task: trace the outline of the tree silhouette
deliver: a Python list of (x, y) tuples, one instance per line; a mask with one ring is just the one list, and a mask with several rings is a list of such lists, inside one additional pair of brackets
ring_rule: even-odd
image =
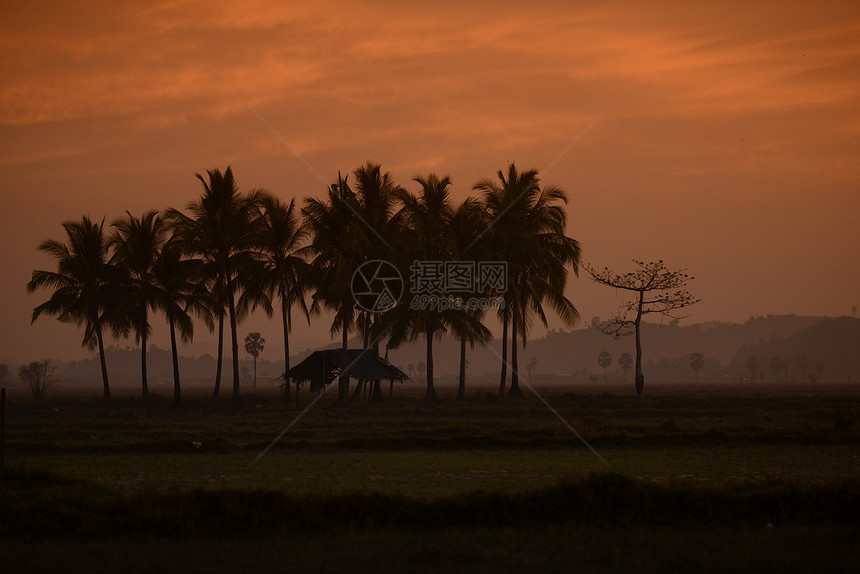
[(598, 327), (602, 332), (618, 337), (635, 333), (635, 386), (637, 394), (640, 398), (644, 397), (644, 375), (642, 371), (641, 318), (647, 314), (656, 313), (675, 319), (682, 318), (675, 312), (701, 301), (686, 290), (686, 283), (692, 279), (683, 269), (675, 271), (669, 270), (661, 260), (647, 263), (634, 260), (639, 270), (618, 275), (607, 267), (600, 271), (589, 267), (585, 268), (597, 283), (634, 293), (634, 298), (622, 304), (616, 316)]
[(85, 215), (80, 221), (70, 221), (62, 224), (66, 234), (66, 243), (54, 240), (47, 240), (39, 245), (39, 250), (52, 256), (57, 263), (57, 272), (34, 270), (26, 290), (31, 293), (41, 288), (54, 289), (50, 299), (34, 308), (31, 323), (44, 314), (56, 316), (59, 321), (84, 326), (84, 335), (82, 345), (92, 350), (98, 347), (102, 376), (104, 397), (111, 397), (106, 363), (103, 336), (103, 326), (106, 316), (113, 311), (117, 298), (117, 271), (108, 258), (108, 242), (103, 229), (104, 222), (96, 224)]
[[(452, 260), (465, 261), (484, 260), (484, 253), (491, 253), (484, 242), (476, 243), (487, 226), (487, 219), (479, 203), (472, 197), (468, 197), (454, 209), (449, 229), (451, 233)], [(455, 325), (455, 330), (460, 342), (459, 378), (457, 399), (461, 400), (465, 398), (466, 369), (468, 362), (466, 358), (467, 344), (473, 349), (476, 343), (484, 344), (489, 342), (491, 335), (486, 331), (486, 337), (482, 337), (466, 323)], [(468, 309), (464, 312), (470, 313), (478, 322), (482, 322), (487, 310), (479, 307), (474, 309)], [(466, 295), (476, 297), (491, 295), (487, 292), (478, 292), (477, 288)], [(461, 325), (466, 329), (460, 329)]]
[[(454, 240), (452, 230), (454, 215), (450, 200), (450, 179), (432, 174), (426, 177), (419, 176), (413, 179), (422, 186), (418, 195), (401, 190), (400, 195), (403, 206), (394, 219), (394, 223), (403, 232), (396, 242), (400, 274), (423, 274), (422, 268), (413, 267), (414, 262), (444, 262), (454, 257)], [(434, 380), (434, 366), (433, 341), (452, 329), (460, 339), (472, 337), (482, 342), (489, 340), (489, 332), (474, 315), (462, 310), (440, 304), (447, 294), (434, 289), (425, 304), (413, 297), (424, 294), (419, 277), (414, 285), (411, 280), (405, 297), (390, 309), (379, 316), (379, 332), (389, 335), (389, 348), (396, 348), (405, 341), (414, 341), (423, 336), (426, 346), (426, 385), (425, 400), (438, 401)]]
[(3, 383), (5, 380), (5, 378), (8, 374), (8, 369), (9, 371), (8, 365), (4, 363), (0, 363), (0, 383)]
[(538, 359), (536, 357), (532, 356), (529, 361), (527, 365), (527, 371), (530, 379), (534, 379), (535, 374), (538, 363)]
[(305, 244), (309, 234), (292, 199), (287, 205), (273, 196), (262, 202), (265, 215), (259, 243), (263, 256), (262, 276), (250, 282), (250, 287), (261, 287), (260, 296), (243, 299), (243, 303), (250, 301), (252, 305), (260, 302), (268, 316), (273, 314), (272, 301), (276, 297), (280, 303), (284, 345), (285, 401), (291, 401), (290, 381), (287, 374), (290, 370), (289, 336), (292, 323), (292, 306), (298, 305), (309, 322), (309, 310), (305, 301), (305, 295), (310, 289), (309, 279), (310, 267), (304, 258), (310, 249)]
[[(364, 224), (358, 217), (358, 200), (345, 179), (338, 173), (338, 182), (330, 186), (326, 200), (307, 197), (302, 212), (311, 237), (310, 252), (313, 257), (311, 274), (308, 279), (313, 288), (311, 313), (318, 312), (323, 307), (333, 310), (334, 316), (331, 326), (331, 334), (341, 331), (342, 362), (348, 366), (348, 336), (355, 323), (355, 302), (351, 288), (352, 276), (362, 261), (368, 245)], [(338, 403), (343, 404), (348, 400), (349, 370), (345, 368), (340, 372), (338, 384)]]
[(147, 367), (147, 344), (151, 331), (148, 312), (156, 307), (158, 294), (152, 276), (159, 252), (167, 237), (168, 231), (161, 217), (154, 211), (148, 211), (138, 218), (126, 210), (126, 215), (112, 224), (113, 230), (109, 238), (109, 244), (113, 251), (113, 261), (120, 274), (120, 280), (123, 285), (115, 312), (110, 321), (125, 335), (130, 330), (134, 331), (135, 342), (141, 346), (141, 384), (143, 397), (148, 395)]
[(823, 372), (825, 368), (825, 364), (820, 361), (814, 364), (813, 369), (815, 371), (818, 383), (821, 383), (822, 377)]
[(801, 383), (806, 382), (806, 374), (809, 369), (809, 359), (805, 356), (801, 355), (796, 359), (795, 363), (797, 367), (800, 374)]
[(746, 367), (750, 372), (750, 382), (755, 383), (757, 375), (761, 368), (760, 361), (759, 357), (755, 356), (749, 356), (746, 362)]
[(31, 362), (25, 366), (20, 366), (18, 374), (19, 378), (31, 391), (33, 398), (37, 400), (43, 398), (45, 392), (54, 385), (53, 375), (58, 368), (49, 360)]
[(256, 389), (257, 371), (257, 358), (264, 348), (265, 340), (259, 332), (252, 332), (247, 335), (244, 342), (246, 352), (253, 357), (254, 361), (253, 388)]
[(704, 357), (702, 353), (697, 352), (690, 355), (690, 366), (694, 371), (696, 375), (696, 383), (699, 384), (699, 371), (703, 368), (704, 364)]
[(612, 363), (612, 361), (610, 353), (606, 351), (602, 351), (598, 357), (598, 362), (599, 366), (603, 368), (604, 372), (604, 382), (607, 383), (607, 375), (606, 370)]
[(625, 385), (627, 382), (627, 375), (628, 371), (632, 368), (633, 364), (633, 358), (630, 354), (625, 352), (621, 354), (619, 358), (618, 363), (621, 369), (624, 373), (625, 379)]
[(212, 302), (211, 295), (200, 281), (203, 267), (201, 260), (183, 258), (181, 248), (175, 239), (169, 239), (161, 248), (152, 270), (152, 276), (154, 289), (153, 300), (155, 307), (164, 313), (168, 323), (170, 337), (174, 387), (174, 407), (181, 406), (181, 388), (177, 342), (177, 330), (182, 341), (189, 342), (193, 339), (194, 327), (189, 311), (193, 312), (202, 318), (211, 329), (214, 325), (210, 309)]
[(783, 358), (778, 356), (772, 356), (769, 362), (769, 366), (775, 377), (775, 381), (778, 383), (779, 375), (786, 371), (786, 364)]
[(486, 240), (491, 243), (497, 259), (507, 261), (508, 283), (504, 307), (500, 312), (503, 325), (503, 344), (500, 394), (504, 394), (506, 378), (507, 324), (511, 322), (511, 385), (509, 395), (522, 396), (519, 385), (517, 335), (525, 342), (534, 316), (547, 326), (544, 304), (551, 306), (565, 325), (573, 325), (579, 316), (575, 307), (564, 295), (569, 265), (577, 274), (580, 257), (579, 243), (565, 235), (567, 198), (564, 191), (554, 186), (541, 186), (536, 169), (519, 172), (512, 161), (506, 174), (500, 169), (497, 174), (499, 180), (483, 179), (472, 188), (480, 193), (480, 199), (490, 221)]
[[(190, 216), (171, 208), (167, 214), (177, 232), (184, 252), (201, 256), (208, 261), (213, 286), (212, 293), (223, 296), (220, 306), (222, 310), (226, 306), (230, 325), (233, 374), (233, 401), (239, 401), (240, 383), (236, 305), (234, 297), (240, 272), (252, 262), (259, 260), (258, 242), (263, 224), (262, 204), (271, 196), (267, 191), (257, 189), (241, 194), (229, 165), (223, 174), (217, 169), (207, 171), (207, 179), (200, 174), (195, 174), (204, 187), (200, 198), (187, 206)], [(217, 374), (214, 395), (218, 394), (220, 379)], [(218, 365), (222, 359), (221, 346), (219, 342)]]

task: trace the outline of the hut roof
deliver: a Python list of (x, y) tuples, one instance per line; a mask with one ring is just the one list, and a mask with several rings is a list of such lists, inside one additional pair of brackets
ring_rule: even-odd
[[(331, 383), (339, 374), (344, 367), (342, 349), (324, 349), (313, 353), (289, 371), (288, 375), (295, 381), (311, 381), (311, 390), (318, 390), (322, 385), (323, 379), (326, 385)], [(381, 359), (369, 351), (362, 349), (348, 349), (348, 360), (349, 376), (362, 381), (394, 380), (400, 382), (410, 380), (408, 376), (395, 366)]]

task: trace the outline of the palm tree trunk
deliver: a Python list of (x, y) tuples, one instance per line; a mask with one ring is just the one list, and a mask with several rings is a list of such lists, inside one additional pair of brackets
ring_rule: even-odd
[(282, 292), (281, 299), (282, 311), (283, 331), (284, 345), (285, 367), (284, 373), (285, 387), (284, 402), (291, 402), (291, 397), (290, 378), (288, 374), (290, 367), (289, 344), (289, 328), (290, 322), (288, 305), (285, 296)]
[(517, 335), (518, 321), (518, 316), (517, 312), (514, 308), (512, 315), (511, 344), (511, 385), (507, 396), (516, 397), (521, 397), (523, 394), (519, 386), (518, 363)]
[(507, 342), (508, 320), (508, 310), (506, 306), (503, 316), (502, 350), (502, 357), (501, 374), (499, 390), (499, 395), (504, 397), (507, 377)]
[(233, 293), (233, 285), (229, 267), (225, 262), (226, 288), (231, 334), (232, 363), (233, 369), (233, 389), (232, 400), (236, 402), (240, 401), (240, 388), (239, 359), (238, 352), (239, 352), (236, 315)]
[(215, 382), (213, 394), (213, 398), (219, 396), (222, 374), (223, 352), (223, 343), (224, 321), (223, 312), (219, 317), (218, 341), (217, 354), (217, 360)]
[(95, 326), (100, 358), (100, 362), (103, 380), (103, 396), (106, 398), (110, 398), (111, 394), (109, 384), (104, 346), (100, 321), (96, 318)]
[(460, 353), (459, 374), (458, 397), (457, 395), (458, 400), (464, 399), (465, 393), (466, 365), (465, 367), (466, 357), (466, 342), (465, 338), (461, 338), (460, 343)]
[(345, 320), (342, 326), (342, 356), (343, 368), (339, 376), (338, 385), (338, 404), (345, 404), (348, 398), (348, 374), (347, 369), (349, 360), (348, 357), (348, 330)]
[(434, 334), (432, 330), (428, 328), (425, 333), (426, 339), (426, 360), (427, 384), (425, 396), (425, 400), (436, 402), (440, 401), (435, 390), (434, 381), (433, 350), (433, 340)]
[(181, 404), (181, 393), (179, 369), (174, 320), (171, 314), (168, 317), (170, 332), (172, 355), (173, 368), (174, 386), (174, 393), (173, 406), (178, 408)]
[(148, 396), (147, 366), (147, 339), (145, 331), (141, 334), (141, 365), (142, 387), (142, 396), (144, 397)]

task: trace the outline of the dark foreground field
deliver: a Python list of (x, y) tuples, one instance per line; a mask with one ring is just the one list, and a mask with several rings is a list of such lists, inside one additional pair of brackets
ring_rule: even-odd
[(644, 402), (614, 391), (542, 392), (549, 404), (598, 451), (605, 464), (537, 398), (501, 399), (491, 393), (475, 392), (462, 402), (424, 403), (418, 391), (399, 391), (394, 400), (372, 405), (361, 401), (338, 408), (325, 396), (255, 463), (255, 459), (307, 404), (286, 406), (274, 395), (247, 396), (240, 407), (192, 393), (181, 410), (172, 409), (168, 397), (96, 399), (67, 396), (35, 402), (18, 393), (10, 396), (7, 412), (6, 467), (0, 490), (0, 568), (4, 572), (131, 572), (338, 571), (431, 572), (616, 571), (620, 572), (713, 571), (858, 571), (860, 530), (860, 391), (848, 387), (690, 388), (653, 386)]

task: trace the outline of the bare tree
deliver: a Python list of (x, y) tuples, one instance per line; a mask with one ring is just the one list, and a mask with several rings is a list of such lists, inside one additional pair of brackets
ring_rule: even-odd
[(677, 313), (682, 309), (701, 301), (686, 290), (686, 283), (693, 278), (686, 273), (686, 269), (669, 270), (662, 260), (648, 263), (634, 260), (639, 269), (629, 273), (619, 274), (607, 268), (600, 270), (585, 266), (588, 272), (597, 283), (634, 293), (634, 297), (621, 305), (616, 315), (611, 320), (596, 326), (600, 331), (618, 338), (635, 333), (635, 386), (637, 394), (641, 399), (644, 395), (644, 375), (642, 371), (641, 324), (643, 315), (655, 313), (674, 319), (683, 318)]
[(34, 361), (25, 366), (21, 366), (19, 370), (18, 376), (30, 389), (34, 399), (41, 399), (45, 391), (54, 385), (53, 376), (57, 368), (48, 360), (42, 361)]

